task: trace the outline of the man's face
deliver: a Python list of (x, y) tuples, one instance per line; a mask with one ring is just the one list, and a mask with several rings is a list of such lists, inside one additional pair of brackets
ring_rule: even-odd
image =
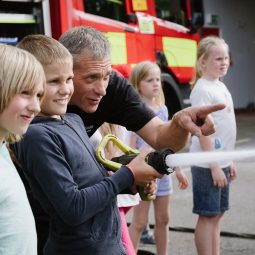
[(84, 52), (77, 56), (75, 60), (76, 64), (74, 68), (74, 80), (73, 78), (74, 86), (74, 93), (71, 99), (70, 104), (75, 105), (84, 111), (88, 113), (92, 113), (96, 111), (100, 102), (102, 97), (106, 95), (106, 89), (108, 85), (111, 71), (111, 63), (110, 56), (102, 60), (94, 60), (88, 53)]

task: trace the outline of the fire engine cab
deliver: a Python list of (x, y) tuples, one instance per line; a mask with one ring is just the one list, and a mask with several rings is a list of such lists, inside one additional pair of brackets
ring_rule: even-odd
[(0, 43), (4, 43), (15, 44), (27, 34), (46, 34), (58, 39), (61, 34), (73, 26), (85, 25), (92, 26), (105, 34), (111, 43), (112, 65), (117, 68), (121, 66), (129, 69), (138, 62), (145, 60), (150, 60), (158, 63), (162, 71), (162, 82), (166, 100), (166, 104), (168, 108), (170, 116), (188, 104), (189, 90), (189, 83), (193, 77), (196, 58), (196, 50), (199, 37), (197, 30), (203, 23), (203, 11), (202, 0), (82, 0), (23, 0), (10, 1), (0, 0)]

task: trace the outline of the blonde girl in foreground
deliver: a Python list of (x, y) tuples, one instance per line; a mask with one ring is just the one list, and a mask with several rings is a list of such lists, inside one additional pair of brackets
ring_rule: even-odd
[(8, 143), (17, 142), (26, 131), (31, 121), (40, 110), (40, 102), (44, 92), (45, 79), (42, 67), (38, 61), (30, 54), (20, 49), (11, 46), (0, 44), (0, 138), (0, 181), (1, 179), (0, 191), (0, 254), (9, 255), (37, 255), (37, 239), (34, 218), (29, 204), (24, 186), (11, 160), (7, 147)]

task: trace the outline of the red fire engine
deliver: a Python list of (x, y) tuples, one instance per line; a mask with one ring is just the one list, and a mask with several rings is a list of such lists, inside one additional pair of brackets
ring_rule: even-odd
[(84, 25), (92, 26), (106, 34), (112, 46), (112, 63), (113, 67), (123, 67), (130, 68), (137, 63), (143, 60), (150, 60), (156, 62), (160, 65), (162, 72), (163, 87), (166, 99), (166, 104), (169, 110), (170, 115), (183, 107), (188, 103), (189, 89), (188, 83), (192, 80), (196, 56), (196, 48), (199, 37), (196, 31), (202, 24), (203, 19), (202, 4), (202, 0), (89, 0), (46, 0), (22, 1), (0, 1), (0, 42), (15, 44), (23, 37), (28, 34), (42, 33), (50, 35), (57, 39), (64, 32), (73, 26)]

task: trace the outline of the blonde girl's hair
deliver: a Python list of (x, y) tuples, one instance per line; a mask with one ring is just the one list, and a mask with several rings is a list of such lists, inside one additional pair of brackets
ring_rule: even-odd
[[(108, 134), (112, 134), (118, 137), (119, 135), (119, 125), (105, 122), (100, 126), (99, 130), (102, 136), (103, 137), (107, 135)], [(107, 143), (104, 150), (105, 155), (107, 159), (110, 159), (120, 154), (121, 151), (119, 150), (117, 146), (115, 146), (111, 141)]]
[(193, 88), (197, 80), (202, 77), (203, 73), (202, 72), (201, 63), (203, 59), (207, 59), (212, 47), (215, 46), (221, 45), (225, 45), (228, 51), (229, 51), (229, 48), (227, 44), (223, 39), (216, 36), (207, 36), (200, 41), (198, 45), (197, 52), (197, 53), (196, 72), (194, 80), (192, 83), (192, 88)]
[[(139, 63), (132, 69), (130, 77), (130, 82), (137, 91), (139, 92), (139, 85), (142, 80), (146, 79), (152, 69), (158, 69), (159, 72), (162, 72), (157, 64), (150, 61), (144, 61)], [(165, 104), (165, 100), (163, 90), (161, 85), (161, 90), (159, 96), (155, 98), (155, 103), (160, 106), (164, 104)]]
[(69, 58), (72, 62), (72, 56), (68, 49), (66, 48), (59, 42), (53, 38), (45, 35), (38, 34), (34, 34), (32, 35), (28, 35), (21, 40), (17, 45), (17, 47), (27, 51), (34, 55), (40, 63), (44, 66), (49, 65), (55, 63), (61, 63), (67, 59)]
[[(33, 55), (25, 51), (9, 45), (0, 44), (0, 102), (0, 114), (6, 108), (12, 99), (15, 95), (26, 91), (30, 93), (35, 93), (38, 82), (42, 81), (45, 87), (45, 77), (43, 69), (40, 63), (36, 59)], [(18, 141), (20, 138), (20, 136), (15, 134), (9, 133), (5, 138), (6, 141), (12, 143)]]

